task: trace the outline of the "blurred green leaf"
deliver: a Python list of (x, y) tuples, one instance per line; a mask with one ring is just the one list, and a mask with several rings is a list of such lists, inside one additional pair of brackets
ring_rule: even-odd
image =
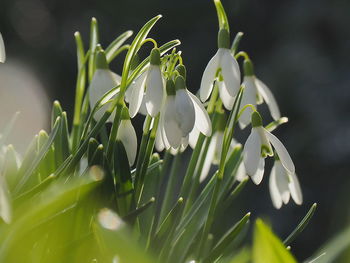
[(261, 219), (257, 219), (255, 223), (253, 245), (253, 262), (256, 263), (295, 263), (297, 262), (292, 255), (286, 248), (278, 237), (274, 235), (270, 228), (266, 225), (264, 223)]

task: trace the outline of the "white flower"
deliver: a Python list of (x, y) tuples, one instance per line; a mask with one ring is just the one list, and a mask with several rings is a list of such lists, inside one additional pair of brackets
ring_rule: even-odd
[[(274, 120), (278, 120), (281, 116), (277, 103), (272, 93), (268, 87), (260, 80), (254, 75), (253, 67), (252, 63), (248, 58), (244, 62), (244, 74), (245, 74), (242, 85), (244, 88), (241, 104), (241, 110), (246, 104), (251, 104), (255, 106), (265, 101), (269, 108), (271, 115)], [(250, 122), (250, 117), (252, 112), (252, 108), (246, 108), (240, 117), (239, 122), (241, 129), (245, 128)]]
[(150, 64), (147, 70), (142, 73), (128, 88), (126, 94), (126, 99), (129, 103), (130, 115), (133, 119), (140, 110), (140, 108), (145, 107), (148, 114), (153, 117), (156, 117), (160, 110), (162, 106), (164, 98), (164, 89), (163, 78), (161, 72), (160, 66), (161, 62), (159, 49), (155, 48), (151, 51), (150, 60)]
[[(168, 80), (166, 85), (167, 91), (167, 95), (164, 106), (164, 109), (160, 117), (160, 132), (163, 142), (164, 147), (167, 149), (172, 148), (176, 149), (180, 147), (182, 138), (188, 136), (189, 130), (187, 134), (185, 132), (188, 128), (186, 124), (182, 130), (181, 124), (182, 125), (181, 121), (185, 116), (178, 114), (178, 110), (181, 114), (182, 112), (176, 108), (182, 103), (177, 102), (176, 104), (176, 99), (175, 86), (173, 80)], [(189, 115), (194, 115), (194, 108), (192, 104), (192, 114)], [(186, 105), (187, 108), (191, 108), (191, 106)], [(192, 126), (193, 129), (194, 122)], [(183, 103), (189, 102), (187, 101)]]
[(264, 172), (265, 158), (268, 156), (273, 156), (273, 152), (271, 147), (271, 143), (277, 153), (280, 159), (283, 166), (289, 173), (294, 174), (295, 172), (295, 167), (291, 158), (284, 145), (280, 142), (278, 138), (266, 130), (262, 125), (262, 120), (260, 114), (257, 112), (253, 112), (251, 118), (252, 126), (252, 130), (244, 146), (243, 153), (243, 159), (245, 167), (247, 173), (252, 179), (255, 184), (259, 184), (262, 180)]
[[(214, 81), (217, 79), (224, 83), (219, 91), (221, 97), (226, 101), (227, 94), (230, 98), (234, 98), (237, 94), (239, 90), (241, 77), (240, 76), (240, 71), (239, 66), (236, 60), (233, 56), (229, 48), (229, 35), (227, 30), (220, 29), (219, 34), (219, 47), (217, 52), (214, 56), (209, 62), (204, 71), (201, 82), (200, 91), (200, 97), (203, 102), (207, 100), (209, 97), (213, 88)], [(229, 106), (225, 101), (224, 105), (225, 107)]]
[[(89, 87), (89, 96), (90, 108), (93, 109), (96, 103), (101, 99), (104, 94), (115, 87), (120, 84), (121, 77), (109, 70), (104, 52), (98, 52), (96, 56), (96, 69), (93, 77)], [(100, 120), (103, 115), (108, 108), (108, 104), (105, 104), (93, 115), (96, 120)], [(109, 121), (113, 121), (113, 115), (109, 117)]]
[(117, 140), (121, 141), (125, 149), (128, 158), (129, 164), (130, 166), (134, 164), (136, 158), (137, 150), (137, 138), (135, 130), (130, 120), (128, 109), (125, 106), (122, 111), (121, 118), (120, 126), (119, 126), (117, 134)]
[(6, 61), (6, 55), (4, 42), (2, 36), (1, 32), (0, 34), (0, 62), (3, 63)]
[(281, 208), (282, 204), (286, 204), (290, 201), (290, 196), (292, 197), (296, 204), (301, 205), (303, 201), (302, 194), (299, 182), (297, 177), (295, 173), (291, 173), (284, 167), (279, 159), (276, 159), (270, 175), (269, 184), (270, 193), (273, 205), (277, 209)]
[(175, 91), (174, 83), (171, 79), (167, 81), (167, 96), (164, 104), (164, 108), (160, 117), (160, 125), (158, 134), (161, 134), (161, 139), (156, 137), (156, 142), (157, 150), (168, 149), (173, 148), (182, 151), (186, 148), (189, 142), (189, 134), (195, 129), (207, 136), (211, 136), (211, 123), (208, 115), (202, 103), (190, 92), (186, 88), (184, 79), (181, 75), (176, 78), (176, 94)]

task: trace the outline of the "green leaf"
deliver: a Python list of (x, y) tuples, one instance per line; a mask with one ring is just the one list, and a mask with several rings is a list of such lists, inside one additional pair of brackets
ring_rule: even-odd
[(99, 145), (98, 141), (94, 138), (90, 138), (87, 151), (88, 162), (89, 164), (90, 165), (94, 154), (96, 150)]
[(125, 92), (125, 91), (127, 84), (127, 79), (128, 79), (131, 62), (141, 46), (143, 41), (145, 40), (148, 34), (157, 21), (163, 16), (159, 15), (150, 20), (143, 26), (135, 37), (133, 41), (130, 46), (125, 58), (122, 73), (121, 88), (121, 92)]
[(55, 123), (57, 119), (57, 118), (61, 116), (63, 111), (61, 106), (59, 102), (60, 101), (55, 100), (53, 103), (53, 104), (51, 112), (51, 129), (53, 129)]
[(208, 256), (204, 259), (204, 262), (209, 262), (207, 263), (213, 262), (223, 254), (225, 250), (236, 237), (240, 234), (243, 229), (243, 227), (247, 224), (250, 217), (250, 213), (248, 213), (230, 229), (228, 230), (224, 236), (220, 239), (216, 245), (212, 250)]
[(255, 225), (253, 243), (253, 262), (256, 263), (295, 263), (297, 262), (290, 252), (286, 248), (278, 237), (274, 235), (270, 228), (266, 225), (264, 223), (261, 219), (257, 219)]
[[(16, 194), (17, 196), (24, 187), (29, 179), (33, 174), (34, 170), (36, 169), (47, 153), (50, 150), (55, 138), (59, 132), (61, 125), (61, 118), (57, 118), (57, 120), (55, 126), (47, 140), (40, 150), (37, 155), (33, 156), (33, 152), (31, 149), (28, 153), (28, 159), (24, 159), (17, 175), (21, 178), (19, 182), (14, 191), (15, 196)], [(34, 141), (35, 144), (30, 147), (36, 147), (36, 142), (37, 144), (38, 137), (35, 138)]]
[(90, 33), (90, 49), (89, 47), (90, 53), (89, 63), (88, 72), (89, 79), (91, 82), (95, 69), (95, 61), (96, 47), (99, 42), (99, 38), (98, 25), (97, 19), (93, 17), (91, 20)]
[(102, 253), (103, 258), (102, 258), (101, 262), (113, 262), (113, 258), (117, 260), (117, 262), (130, 263), (151, 263), (156, 261), (151, 260), (148, 255), (144, 253), (142, 249), (139, 247), (137, 242), (133, 240), (131, 232), (127, 225), (122, 221), (118, 215), (110, 210), (105, 208), (100, 211), (98, 217), (99, 222), (94, 223), (94, 234), (98, 241), (98, 245)]
[(219, 26), (220, 29), (226, 29), (229, 33), (229, 25), (227, 17), (224, 9), (220, 0), (214, 0), (214, 2), (216, 9), (218, 18)]
[(8, 145), (6, 148), (3, 165), (1, 169), (2, 176), (6, 177), (6, 181), (10, 190), (13, 190), (17, 183), (20, 178), (17, 177), (18, 169), (17, 154), (13, 146), (14, 145)]
[(314, 203), (311, 207), (308, 212), (298, 225), (290, 235), (283, 241), (286, 246), (290, 245), (299, 234), (303, 231), (310, 221), (314, 214), (317, 207), (317, 203)]
[(128, 160), (126, 152), (122, 142), (117, 140), (114, 149), (115, 150), (114, 157), (114, 163), (115, 181), (117, 198), (118, 210), (118, 214), (123, 217), (128, 214), (131, 208), (132, 200), (132, 194), (128, 194), (133, 192), (133, 186), (132, 182), (130, 169)]
[(105, 51), (106, 55), (107, 62), (109, 63), (114, 59), (116, 51), (120, 48), (125, 41), (132, 36), (133, 33), (134, 32), (129, 30), (125, 32), (119, 36), (107, 47)]

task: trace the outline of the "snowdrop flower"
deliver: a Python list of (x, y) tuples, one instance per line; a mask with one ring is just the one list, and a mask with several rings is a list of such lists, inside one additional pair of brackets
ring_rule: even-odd
[(287, 204), (289, 201), (291, 195), (296, 204), (301, 205), (302, 203), (302, 194), (299, 182), (297, 177), (295, 173), (291, 173), (287, 170), (284, 167), (277, 155), (275, 155), (275, 162), (270, 174), (269, 185), (270, 193), (273, 205), (277, 209), (281, 208), (282, 204)]
[(0, 35), (0, 62), (3, 63), (5, 62), (6, 58), (5, 47), (4, 43), (1, 32)]
[(230, 44), (229, 37), (229, 32), (225, 29), (220, 29), (218, 37), (218, 51), (214, 56), (209, 62), (204, 71), (201, 82), (200, 91), (200, 97), (203, 102), (207, 100), (209, 97), (213, 88), (214, 81), (218, 79), (219, 81), (224, 83), (220, 87), (219, 91), (220, 97), (224, 103), (224, 106), (230, 108), (230, 106), (227, 102), (227, 95), (231, 99), (235, 97), (239, 91), (240, 85), (240, 71), (239, 66), (236, 60), (231, 53), (229, 48)]
[(185, 79), (181, 76), (177, 76), (175, 85), (172, 80), (168, 80), (166, 87), (167, 91), (167, 95), (166, 100), (164, 106), (164, 113), (161, 117), (160, 132), (162, 136), (164, 146), (168, 149), (170, 145), (171, 148), (177, 149), (181, 146), (182, 142), (182, 138), (186, 138), (191, 130), (193, 129), (195, 121), (195, 113), (194, 106), (190, 98), (185, 86)]
[[(89, 96), (90, 108), (93, 109), (96, 103), (101, 99), (104, 94), (115, 87), (120, 84), (120, 76), (110, 71), (108, 66), (105, 54), (103, 51), (99, 51), (96, 55), (96, 70), (93, 77), (89, 87)], [(109, 105), (104, 105), (95, 113), (94, 118), (97, 120), (101, 119), (101, 118), (107, 109)], [(112, 114), (108, 121), (113, 121), (113, 115)]]
[(125, 149), (128, 158), (129, 164), (131, 167), (134, 163), (136, 158), (137, 150), (137, 138), (135, 130), (130, 120), (129, 112), (127, 108), (128, 107), (124, 107), (122, 111), (121, 118), (120, 126), (119, 126), (117, 134), (117, 140), (121, 141)]
[(247, 173), (252, 179), (254, 183), (258, 185), (262, 181), (264, 172), (265, 158), (268, 156), (273, 156), (273, 153), (271, 145), (272, 144), (280, 159), (283, 166), (289, 173), (294, 174), (295, 172), (295, 167), (291, 158), (289, 154), (284, 146), (277, 137), (272, 134), (265, 129), (262, 125), (262, 118), (258, 112), (254, 111), (251, 116), (252, 130), (244, 146), (243, 153), (243, 159), (245, 167)]
[(127, 90), (126, 96), (129, 103), (130, 116), (134, 118), (143, 106), (145, 106), (148, 114), (153, 117), (156, 117), (160, 110), (162, 106), (164, 97), (164, 87), (163, 80), (160, 67), (161, 63), (160, 56), (160, 52), (158, 48), (154, 48), (151, 52), (150, 57), (150, 64), (147, 70), (140, 75), (130, 86)]
[[(244, 88), (241, 104), (241, 108), (248, 104), (251, 104), (255, 106), (265, 101), (269, 108), (271, 115), (274, 120), (278, 120), (281, 116), (277, 103), (272, 93), (268, 87), (260, 80), (254, 75), (253, 65), (250, 59), (245, 59), (244, 64), (244, 79), (242, 85)], [(252, 112), (252, 108), (246, 108), (242, 114), (239, 120), (239, 124), (242, 129), (246, 127), (250, 122), (250, 117)]]

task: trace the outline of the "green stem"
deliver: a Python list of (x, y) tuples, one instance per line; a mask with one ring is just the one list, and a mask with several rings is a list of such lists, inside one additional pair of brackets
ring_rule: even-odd
[(137, 185), (139, 180), (140, 180), (140, 176), (142, 165), (145, 157), (146, 147), (147, 149), (147, 144), (149, 137), (151, 121), (152, 121), (152, 117), (149, 115), (147, 115), (145, 120), (145, 124), (142, 136), (140, 148), (138, 155), (136, 167), (135, 178), (135, 185)]
[(135, 186), (135, 198), (137, 206), (138, 206), (139, 202), (140, 202), (143, 190), (144, 182), (144, 180), (150, 160), (150, 158), (152, 154), (155, 142), (155, 139), (157, 131), (159, 120), (159, 113), (158, 115), (154, 120), (154, 122), (152, 130), (150, 134), (144, 158), (139, 176), (139, 180)]
[[(193, 152), (185, 175), (183, 184), (181, 188), (180, 195), (181, 196), (186, 200), (191, 187), (196, 166), (198, 162), (198, 158), (199, 158), (203, 143), (205, 139), (205, 134), (204, 136), (201, 132), (200, 134), (197, 141), (196, 146)], [(215, 86), (212, 94), (207, 109), (207, 111), (210, 116), (213, 111), (218, 97), (218, 88), (216, 84)]]

